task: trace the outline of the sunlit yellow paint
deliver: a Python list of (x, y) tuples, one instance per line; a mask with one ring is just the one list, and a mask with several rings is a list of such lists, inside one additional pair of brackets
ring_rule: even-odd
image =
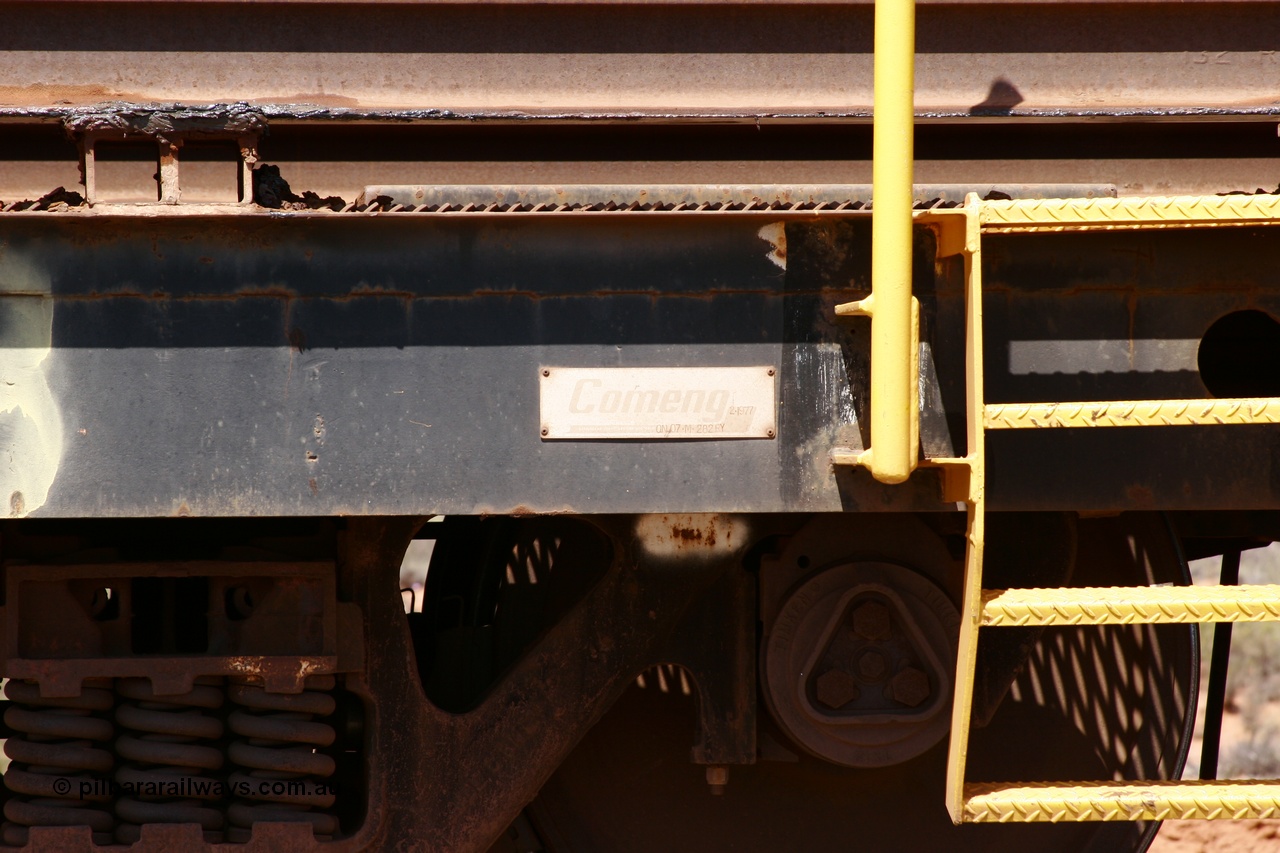
[(912, 297), (913, 129), (914, 115), (914, 0), (877, 0), (875, 8), (874, 78), (872, 295), (846, 312), (871, 315), (871, 381), (870, 446), (858, 459), (882, 483), (900, 483), (908, 478), (918, 461), (918, 309)]
[(1141, 782), (1100, 782), (977, 784), (966, 785), (965, 822), (1045, 822), (1268, 819), (1280, 817), (1280, 781), (1221, 782), (1217, 781)]
[(1280, 398), (1244, 398), (1237, 399), (1163, 400), (1016, 404), (987, 405), (984, 410), (986, 429), (1063, 428), (1255, 424), (1280, 424)]
[(984, 230), (998, 232), (1032, 230), (1074, 230), (1159, 229), (1175, 227), (1214, 227), (1255, 224), (1280, 221), (1280, 195), (1259, 194), (1253, 195), (1150, 197), (1082, 199), (995, 200), (983, 202), (980, 215)]
[(964, 575), (951, 727), (946, 774), (945, 803), (953, 822), (959, 823), (963, 820), (964, 789), (978, 639), (981, 615), (982, 570), (985, 536), (985, 424), (982, 416), (984, 399), (981, 251), (976, 196), (971, 195), (967, 201), (964, 229), (966, 375), (967, 455), (963, 460), (938, 460), (944, 467), (944, 494), (960, 490), (948, 487), (950, 481), (958, 480), (955, 463), (964, 462), (968, 470), (963, 482), (967, 507), (967, 531)]
[(1278, 621), (1280, 617), (1280, 584), (1211, 587), (1197, 586), (1112, 588), (1043, 588), (988, 590), (982, 591), (982, 626), (1027, 626)]
[[(939, 256), (963, 252), (966, 283), (966, 350), (968, 453), (964, 458), (925, 460), (922, 464), (942, 470), (942, 499), (967, 504), (968, 527), (945, 802), (953, 822), (991, 822), (1198, 819), (1280, 817), (1280, 783), (1106, 782), (1095, 783), (974, 785), (965, 781), (978, 637), (981, 627), (1227, 621), (1280, 621), (1280, 587), (1113, 589), (982, 590), (985, 507), (985, 430), (996, 429), (1280, 423), (1280, 399), (1115, 401), (1088, 403), (986, 404), (983, 390), (981, 232), (1048, 231), (1211, 227), (1280, 222), (1280, 195), (1151, 198), (982, 201), (970, 194), (963, 209), (937, 216)], [(919, 308), (911, 292), (914, 8), (912, 0), (876, 0), (872, 293), (863, 300), (838, 306), (837, 315), (872, 317), (870, 448), (860, 453), (836, 452), (833, 463), (866, 465), (881, 483), (902, 483), (917, 465)]]

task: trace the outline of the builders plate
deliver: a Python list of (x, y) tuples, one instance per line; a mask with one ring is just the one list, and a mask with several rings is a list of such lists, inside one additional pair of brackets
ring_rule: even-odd
[(597, 439), (674, 440), (774, 438), (776, 434), (775, 369), (768, 366), (701, 368), (580, 368), (544, 367), (539, 369), (541, 437), (548, 440)]

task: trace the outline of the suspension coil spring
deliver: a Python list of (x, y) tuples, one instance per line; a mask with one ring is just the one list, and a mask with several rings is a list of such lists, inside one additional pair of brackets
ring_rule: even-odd
[(221, 707), (225, 697), (220, 678), (199, 678), (190, 692), (180, 695), (156, 696), (149, 678), (118, 679), (116, 692), (129, 700), (116, 709), (116, 721), (131, 733), (123, 734), (116, 741), (117, 754), (130, 762), (120, 768), (115, 776), (121, 793), (115, 808), (121, 822), (116, 829), (116, 840), (123, 843), (136, 843), (142, 823), (199, 823), (208, 842), (221, 842), (225, 820), (217, 802), (226, 793), (221, 780), (209, 774), (222, 768), (223, 754), (217, 743), (223, 733), (223, 722), (212, 713)]
[(338, 832), (338, 819), (330, 812), (336, 797), (326, 781), (335, 772), (335, 759), (318, 751), (335, 743), (335, 727), (320, 719), (332, 715), (336, 707), (333, 676), (313, 676), (307, 679), (306, 690), (299, 694), (269, 694), (259, 685), (246, 680), (231, 684), (228, 696), (237, 707), (228, 717), (228, 727), (237, 737), (229, 746), (228, 757), (237, 768), (228, 778), (232, 800), (228, 810), (229, 841), (247, 841), (255, 822), (309, 822), (317, 838), (326, 841)]
[(37, 684), (10, 680), (3, 690), (11, 703), (5, 712), (4, 721), (15, 734), (5, 742), (5, 752), (12, 762), (4, 774), (4, 784), (14, 795), (4, 805), (5, 824), (0, 829), (0, 837), (7, 846), (26, 846), (31, 826), (90, 826), (95, 844), (110, 844), (115, 820), (110, 810), (111, 793), (108, 779), (115, 760), (108, 747), (115, 730), (107, 715), (114, 703), (110, 679), (86, 679), (79, 697), (43, 698)]

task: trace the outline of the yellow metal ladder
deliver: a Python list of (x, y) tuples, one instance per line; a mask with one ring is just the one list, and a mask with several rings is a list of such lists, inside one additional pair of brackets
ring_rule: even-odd
[[(985, 590), (982, 586), (985, 431), (1001, 429), (1155, 427), (1194, 425), (1280, 424), (1280, 399), (1149, 400), (986, 405), (983, 395), (981, 245), (982, 233), (1222, 227), (1280, 223), (1280, 195), (1178, 198), (982, 201), (972, 195), (959, 210), (918, 212), (915, 219), (938, 229), (940, 255), (965, 255), (967, 455), (962, 458), (921, 460), (921, 466), (942, 468), (944, 500), (965, 502), (968, 514), (965, 572), (945, 802), (954, 822), (998, 822), (1247, 818), (1280, 817), (1280, 781), (1094, 781), (1063, 783), (966, 783), (965, 775), (979, 629), (1007, 626), (1074, 626), (1112, 624), (1280, 621), (1280, 585), (1216, 587), (1087, 588)], [(836, 453), (835, 464), (866, 464), (861, 454)], [(918, 348), (918, 336), (911, 336), (904, 345)], [(898, 358), (914, 363), (908, 352)]]
[[(1253, 586), (986, 590), (982, 588), (981, 521), (971, 523), (967, 555), (946, 795), (948, 809), (954, 822), (994, 822), (1193, 819), (1280, 817), (1280, 781), (1098, 781), (1063, 783), (972, 784), (964, 780), (979, 629), (1006, 626), (1073, 626), (1113, 624), (1280, 621), (1280, 585)], [(974, 202), (980, 232), (991, 233), (1135, 229), (1205, 228), (1280, 223), (1280, 196), (1244, 196)], [(1057, 428), (1154, 427), (1280, 423), (1280, 399), (1217, 399), (1209, 400), (1162, 400), (980, 405), (981, 430)], [(982, 514), (982, 488), (970, 486), (970, 516)], [(969, 321), (970, 350), (980, 350), (980, 319)], [(982, 456), (981, 433), (969, 456)], [(981, 460), (970, 469), (981, 478)], [(970, 406), (978, 402), (971, 390)]]
[(875, 114), (872, 265), (872, 294), (863, 301), (837, 306), (836, 314), (872, 317), (871, 446), (861, 453), (835, 452), (833, 463), (864, 465), (883, 483), (902, 483), (918, 465), (918, 306), (911, 292), (911, 230), (913, 222), (932, 225), (938, 233), (938, 257), (963, 254), (965, 267), (967, 452), (964, 458), (923, 460), (924, 465), (942, 468), (944, 500), (966, 503), (968, 520), (961, 618), (945, 800), (953, 822), (996, 822), (1258, 818), (1280, 816), (1280, 782), (1106, 781), (1068, 783), (968, 784), (965, 779), (978, 635), (982, 627), (1258, 621), (1280, 621), (1280, 586), (983, 590), (982, 585), (985, 494), (984, 436), (987, 429), (1135, 427), (1280, 423), (1280, 399), (1155, 400), (986, 405), (983, 391), (981, 234), (1094, 230), (1204, 228), (1280, 223), (1280, 195), (982, 201), (972, 194), (962, 209), (912, 213), (914, 0), (877, 0), (875, 16)]

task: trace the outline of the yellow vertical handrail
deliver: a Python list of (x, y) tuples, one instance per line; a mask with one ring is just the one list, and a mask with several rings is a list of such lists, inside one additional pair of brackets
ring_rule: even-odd
[(860, 315), (872, 317), (871, 354), (870, 446), (859, 456), (858, 463), (867, 466), (877, 480), (886, 483), (903, 483), (917, 466), (919, 409), (918, 374), (918, 307), (912, 295), (913, 123), (914, 119), (914, 0), (875, 0), (874, 75), (872, 294), (860, 301), (837, 306), (836, 315)]

